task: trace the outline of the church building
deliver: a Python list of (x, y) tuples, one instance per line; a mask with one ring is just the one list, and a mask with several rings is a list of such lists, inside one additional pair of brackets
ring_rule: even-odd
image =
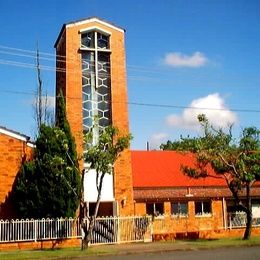
[[(190, 154), (181, 154), (174, 151), (131, 151), (126, 148), (116, 162), (113, 175), (105, 175), (98, 216), (121, 216), (152, 215), (155, 224), (153, 232), (161, 235), (161, 233), (188, 234), (189, 232), (207, 236), (215, 235), (222, 230), (226, 231), (233, 226), (242, 227), (245, 223), (242, 212), (238, 212), (233, 197), (224, 180), (212, 172), (214, 178), (194, 179), (185, 176), (181, 170), (182, 165), (195, 166), (195, 158)], [(99, 130), (111, 125), (117, 127), (122, 134), (129, 134), (128, 98), (127, 93), (125, 41), (125, 29), (96, 17), (70, 22), (63, 25), (55, 43), (56, 53), (56, 100), (62, 91), (65, 101), (67, 117), (70, 124), (71, 130), (76, 142), (78, 156), (84, 155), (84, 149), (83, 135), (94, 127), (92, 143), (97, 143)], [(20, 165), (24, 160), (28, 160), (32, 157), (34, 146), (28, 137), (0, 126), (0, 146), (2, 153), (0, 160), (0, 218), (12, 218), (11, 209), (8, 198), (17, 177)], [(84, 199), (88, 208), (88, 214), (92, 215), (97, 197), (96, 183), (96, 173), (94, 169), (90, 169), (82, 159), (80, 165), (80, 170), (85, 171), (84, 188)], [(260, 226), (260, 181), (256, 181), (251, 190), (253, 221), (254, 226)], [(241, 190), (240, 196), (244, 199), (246, 194)]]
[[(55, 45), (56, 51), (56, 97), (61, 90), (65, 98), (67, 116), (71, 129), (76, 141), (77, 151), (79, 155), (84, 153), (83, 134), (87, 132), (93, 127), (95, 118), (98, 118), (98, 125), (96, 128), (103, 128), (111, 124), (117, 127), (121, 133), (125, 134), (129, 133), (127, 98), (126, 73), (125, 46), (125, 31), (123, 28), (94, 17), (86, 19), (72, 22), (63, 25)], [(115, 166), (114, 177), (109, 175), (105, 176), (100, 208), (99, 215), (131, 215), (133, 212), (133, 189), (132, 180), (131, 157), (130, 151), (126, 150), (121, 155), (117, 161)], [(95, 171), (91, 170), (86, 173), (85, 184), (87, 187), (85, 194), (85, 199), (89, 206), (90, 213), (97, 196), (95, 181)], [(94, 130), (93, 143), (98, 137), (98, 129)], [(81, 161), (81, 169), (88, 167)]]

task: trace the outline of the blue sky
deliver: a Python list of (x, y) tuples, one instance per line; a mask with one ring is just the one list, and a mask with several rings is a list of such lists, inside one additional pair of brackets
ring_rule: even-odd
[[(229, 123), (234, 123), (234, 131), (237, 135), (242, 127), (254, 125), (260, 129), (260, 104), (260, 1), (247, 1), (237, 0), (233, 1), (159, 0), (150, 1), (146, 0), (76, 0), (45, 1), (41, 0), (0, 1), (0, 125), (33, 136), (35, 127), (32, 105), (33, 93), (36, 88), (36, 72), (33, 66), (35, 61), (33, 52), (38, 42), (42, 57), (41, 65), (48, 66), (48, 70), (42, 70), (44, 86), (50, 96), (54, 96), (55, 78), (55, 52), (53, 46), (63, 23), (93, 16), (97, 16), (126, 29), (126, 45), (130, 123), (130, 130), (134, 137), (132, 149), (145, 149), (148, 140), (152, 148), (164, 141), (178, 139), (181, 134), (197, 135), (196, 114), (203, 112), (207, 114), (212, 123), (218, 126), (224, 126)], [(153, 105), (141, 107), (140, 103)]]

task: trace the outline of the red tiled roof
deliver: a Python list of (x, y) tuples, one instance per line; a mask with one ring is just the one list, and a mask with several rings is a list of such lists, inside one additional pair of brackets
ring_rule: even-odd
[(226, 186), (226, 183), (224, 179), (216, 175), (212, 170), (211, 174), (217, 178), (211, 177), (195, 179), (187, 176), (182, 173), (181, 168), (182, 165), (190, 166), (194, 167), (195, 159), (192, 154), (185, 154), (174, 151), (131, 151), (132, 159), (132, 163), (133, 185), (134, 188), (163, 187), (193, 187)]

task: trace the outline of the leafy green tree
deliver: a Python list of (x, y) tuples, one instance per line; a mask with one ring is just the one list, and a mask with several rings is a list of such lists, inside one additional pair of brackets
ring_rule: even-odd
[[(106, 174), (113, 174), (114, 165), (117, 159), (120, 155), (123, 150), (129, 147), (130, 141), (132, 137), (129, 134), (125, 135), (121, 135), (116, 127), (112, 126), (108, 126), (103, 130), (101, 130), (96, 144), (92, 144), (94, 130), (91, 131), (85, 136), (86, 152), (84, 155), (85, 162), (89, 164), (89, 169), (95, 169), (96, 173), (96, 187), (98, 193), (94, 212), (93, 216), (90, 216), (89, 220), (89, 224), (82, 222), (82, 229), (84, 230), (84, 237), (82, 243), (82, 249), (87, 249), (90, 241), (91, 241), (92, 233), (100, 204), (101, 194), (103, 184), (103, 180)], [(83, 221), (86, 216), (83, 216)], [(84, 180), (84, 173), (83, 178)]]
[[(215, 129), (209, 122), (205, 115), (199, 115), (198, 119), (202, 126), (203, 130), (203, 134), (201, 137), (191, 138), (182, 138), (182, 140), (173, 146), (176, 150), (193, 152), (196, 158), (196, 167), (182, 166), (183, 172), (189, 176), (195, 178), (206, 177), (211, 176), (207, 169), (210, 165), (220, 177), (224, 178), (234, 198), (237, 205), (246, 213), (247, 219), (246, 227), (243, 238), (248, 239), (250, 238), (252, 226), (252, 208), (250, 191), (253, 184), (260, 177), (260, 131), (254, 127), (250, 127), (243, 129), (241, 136), (237, 141), (232, 135), (232, 129), (230, 126), (229, 131), (225, 131), (222, 129)], [(243, 200), (244, 195), (246, 199)], [(164, 148), (167, 146), (161, 146)]]
[(172, 141), (169, 140), (165, 143), (167, 144), (161, 144), (160, 147), (161, 150), (172, 150), (179, 151), (177, 150), (184, 151), (189, 151), (193, 149), (195, 149), (196, 145), (196, 138), (191, 138), (188, 136), (184, 138), (182, 135), (180, 138), (180, 140)]
[(26, 218), (39, 218), (74, 217), (79, 204), (81, 188), (81, 181), (79, 171), (74, 139), (71, 135), (69, 125), (66, 118), (64, 103), (63, 98), (60, 98), (56, 107), (62, 110), (56, 127), (41, 125), (36, 143), (33, 160), (24, 163), (21, 168), (13, 194), (14, 202), (18, 212), (19, 217)]
[(59, 129), (63, 130), (67, 138), (68, 146), (67, 155), (72, 164), (77, 168), (77, 169), (79, 173), (79, 169), (78, 156), (77, 154), (75, 140), (71, 132), (70, 126), (66, 116), (66, 111), (63, 93), (62, 94), (62, 90), (57, 97), (56, 112), (56, 125)]

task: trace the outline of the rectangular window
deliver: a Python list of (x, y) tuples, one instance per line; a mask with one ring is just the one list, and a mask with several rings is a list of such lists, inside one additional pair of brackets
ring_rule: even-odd
[(164, 204), (162, 203), (147, 203), (146, 206), (146, 214), (156, 216), (163, 215), (164, 213)]
[(175, 216), (188, 216), (188, 203), (186, 202), (174, 202), (172, 203), (171, 204), (171, 214)]
[(210, 215), (211, 213), (211, 202), (209, 201), (198, 201), (196, 202), (195, 203), (195, 215), (200, 216), (206, 215)]

